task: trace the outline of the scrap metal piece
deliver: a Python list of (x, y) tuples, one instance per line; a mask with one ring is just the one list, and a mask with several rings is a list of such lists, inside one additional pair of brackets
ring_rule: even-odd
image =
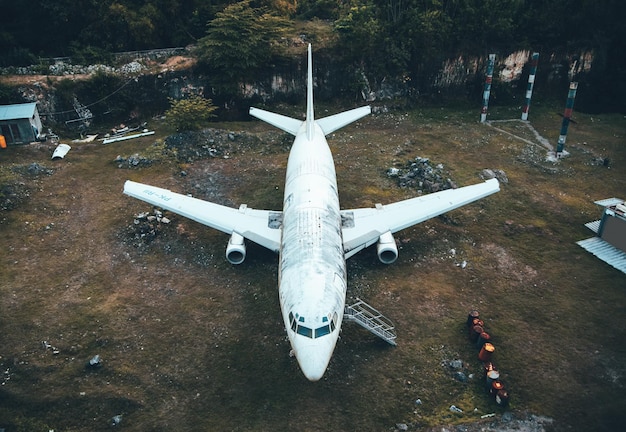
[(59, 144), (53, 153), (52, 158), (53, 159), (61, 158), (62, 159), (68, 153), (71, 148), (72, 147), (67, 144)]

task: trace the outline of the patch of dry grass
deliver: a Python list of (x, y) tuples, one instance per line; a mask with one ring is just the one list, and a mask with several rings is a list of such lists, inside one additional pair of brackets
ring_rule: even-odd
[[(468, 342), (464, 324), (468, 310), (479, 308), (496, 345), (495, 360), (512, 395), (511, 410), (554, 417), (554, 430), (617, 430), (624, 419), (626, 370), (624, 289), (626, 276), (581, 250), (574, 242), (591, 235), (582, 225), (601, 214), (592, 201), (613, 196), (624, 197), (626, 178), (624, 174), (626, 122), (622, 116), (575, 115), (566, 146), (571, 155), (557, 164), (545, 162), (542, 153), (519, 140), (478, 123), (479, 111), (427, 109), (372, 116), (329, 137), (336, 163), (343, 208), (368, 206), (413, 196), (416, 191), (400, 189), (384, 172), (420, 155), (442, 164), (460, 186), (478, 182), (482, 168), (504, 169), (509, 179), (499, 194), (399, 233), (400, 259), (390, 267), (379, 263), (373, 250), (365, 250), (349, 261), (349, 298), (362, 297), (396, 322), (399, 346), (392, 349), (358, 327), (347, 324), (324, 380), (312, 384), (304, 379), (289, 351), (280, 317), (276, 287), (276, 256), (251, 244), (245, 264), (232, 268), (223, 258), (227, 236), (174, 215), (153, 241), (137, 247), (124, 239), (136, 213), (152, 210), (149, 205), (121, 195), (126, 178), (185, 192), (214, 193), (233, 203), (269, 208), (280, 208), (287, 151), (280, 135), (257, 151), (248, 148), (225, 159), (208, 159), (182, 165), (171, 159), (138, 170), (118, 169), (114, 157), (150, 150), (154, 137), (104, 145), (75, 145), (64, 160), (50, 161), (52, 147), (26, 146), (0, 152), (1, 166), (37, 163), (56, 170), (52, 176), (22, 178), (31, 196), (15, 210), (1, 213), (0, 304), (0, 400), (0, 426), (12, 430), (109, 431), (111, 418), (121, 413), (124, 430), (390, 430), (399, 422), (418, 430), (436, 425), (474, 422), (482, 413), (501, 412), (485, 395), (476, 349)], [(559, 109), (533, 107), (530, 118), (536, 129), (554, 142), (560, 125)], [(465, 383), (456, 380), (446, 362), (460, 358), (474, 378)], [(267, 135), (270, 129), (256, 122), (223, 126)], [(93, 372), (85, 369), (86, 361), (100, 353), (104, 367)], [(611, 158), (610, 169), (593, 163), (596, 157)], [(42, 340), (59, 349), (59, 355), (44, 347)], [(463, 414), (451, 413), (452, 403), (464, 410)], [(210, 191), (205, 178), (214, 178)]]

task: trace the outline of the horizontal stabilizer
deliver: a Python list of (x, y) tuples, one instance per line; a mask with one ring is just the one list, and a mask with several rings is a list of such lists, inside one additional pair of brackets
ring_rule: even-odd
[(371, 106), (365, 106), (333, 115), (320, 119), (316, 121), (324, 133), (325, 136), (371, 113)]
[(251, 107), (249, 113), (253, 116), (263, 121), (295, 136), (299, 130), (303, 122), (303, 121), (267, 111), (257, 108)]

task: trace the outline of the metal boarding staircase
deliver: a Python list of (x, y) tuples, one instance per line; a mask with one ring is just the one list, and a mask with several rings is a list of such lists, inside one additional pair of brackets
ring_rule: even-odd
[(357, 298), (357, 302), (352, 305), (346, 305), (344, 314), (344, 318), (355, 322), (372, 333), (384, 340), (391, 345), (396, 346), (396, 336), (394, 324), (377, 310), (368, 304)]

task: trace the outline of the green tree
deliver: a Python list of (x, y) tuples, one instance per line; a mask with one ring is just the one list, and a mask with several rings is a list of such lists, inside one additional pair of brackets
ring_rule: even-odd
[(262, 70), (269, 67), (273, 58), (280, 53), (280, 38), (284, 33), (288, 22), (283, 18), (269, 12), (264, 8), (252, 8), (250, 0), (245, 0), (226, 7), (223, 11), (216, 14), (216, 18), (209, 22), (207, 35), (199, 41), (197, 53), (200, 64), (211, 73), (211, 83), (218, 91), (233, 95), (239, 93), (242, 85), (246, 82), (258, 77)]
[(210, 99), (206, 99), (200, 96), (191, 96), (191, 97), (179, 100), (170, 99), (171, 108), (165, 112), (167, 123), (177, 131), (199, 130), (210, 118), (215, 117), (214, 112), (217, 108)]
[(339, 2), (332, 0), (301, 0), (296, 3), (298, 19), (308, 19), (317, 18), (325, 20), (328, 19), (336, 19), (338, 16)]
[(340, 35), (342, 40), (341, 44), (342, 48), (351, 59), (360, 62), (373, 60), (373, 54), (382, 36), (383, 27), (380, 18), (380, 11), (373, 1), (369, 0), (363, 1), (351, 0), (342, 11), (341, 16), (335, 23), (335, 29)]

